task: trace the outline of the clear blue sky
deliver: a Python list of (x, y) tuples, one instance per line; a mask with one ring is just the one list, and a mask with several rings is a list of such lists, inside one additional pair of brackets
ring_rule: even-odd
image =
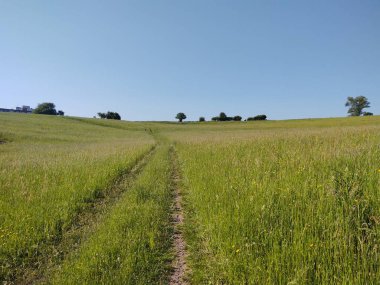
[(346, 116), (347, 109), (344, 105), (347, 96), (365, 95), (373, 106), (367, 110), (380, 115), (380, 0), (317, 0), (237, 1), (189, 0), (116, 1), (72, 0), (0, 0), (0, 107), (13, 108), (20, 105), (29, 105), (33, 107), (42, 102), (53, 102), (68, 115), (91, 117), (100, 111), (116, 111), (126, 120), (173, 120), (177, 112), (185, 112), (190, 120), (196, 120), (202, 115), (208, 119), (222, 111), (230, 115), (250, 116), (265, 113), (272, 119)]

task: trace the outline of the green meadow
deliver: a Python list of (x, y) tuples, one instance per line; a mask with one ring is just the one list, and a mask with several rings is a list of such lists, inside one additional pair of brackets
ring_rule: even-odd
[[(176, 229), (173, 223), (174, 185), (179, 185), (183, 203), (183, 223), (180, 227), (186, 246), (186, 284), (378, 284), (380, 277), (380, 116), (275, 121), (183, 123), (132, 122), (37, 115), (0, 114), (0, 279), (5, 284), (168, 284), (173, 271), (173, 261), (178, 253), (173, 245), (173, 236)], [(179, 182), (173, 179), (173, 169), (179, 169)]]

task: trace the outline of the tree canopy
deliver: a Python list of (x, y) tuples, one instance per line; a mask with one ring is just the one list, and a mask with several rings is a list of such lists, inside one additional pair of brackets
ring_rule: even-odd
[(53, 115), (57, 115), (57, 112), (55, 108), (55, 104), (54, 103), (46, 102), (44, 103), (38, 104), (38, 105), (33, 111), (34, 114), (40, 114)]
[(185, 119), (187, 118), (185, 114), (182, 112), (181, 112), (177, 114), (175, 118), (179, 120), (179, 122), (181, 122)]
[(227, 121), (228, 118), (226, 114), (227, 113), (221, 112), (219, 116), (219, 120), (222, 121)]
[(346, 107), (350, 107), (349, 108), (348, 112), (350, 116), (360, 116), (364, 114), (363, 111), (364, 108), (368, 108), (370, 107), (370, 103), (366, 97), (364, 96), (359, 96), (355, 97), (347, 97), (347, 101), (345, 105)]
[(262, 120), (266, 120), (267, 118), (267, 116), (263, 114), (262, 115), (258, 115), (253, 117), (249, 117), (248, 116), (247, 121), (253, 121)]
[(219, 116), (212, 117), (212, 121), (241, 121), (242, 119), (242, 117), (238, 115), (237, 115), (233, 117), (227, 116), (226, 113), (222, 112), (219, 115)]
[(121, 120), (121, 116), (116, 112), (112, 112), (108, 111), (107, 113), (100, 113), (102, 112), (97, 113), (100, 118), (103, 119), (108, 119)]

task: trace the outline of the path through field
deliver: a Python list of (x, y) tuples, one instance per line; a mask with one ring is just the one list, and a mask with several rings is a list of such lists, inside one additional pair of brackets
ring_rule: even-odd
[(126, 171), (114, 180), (107, 189), (103, 191), (92, 201), (88, 201), (84, 209), (79, 212), (75, 218), (72, 225), (68, 229), (62, 233), (61, 239), (55, 243), (47, 246), (44, 252), (41, 252), (34, 262), (24, 267), (22, 272), (18, 273), (14, 282), (17, 284), (32, 284), (48, 282), (53, 271), (64, 262), (65, 259), (76, 252), (87, 238), (93, 234), (103, 217), (121, 197), (123, 193), (129, 189), (134, 183), (137, 177), (142, 171), (152, 156), (156, 148), (152, 148), (149, 152), (139, 159), (131, 169)]
[(183, 225), (184, 217), (182, 205), (182, 197), (180, 187), (180, 176), (177, 158), (175, 151), (172, 147), (171, 149), (172, 177), (172, 184), (174, 200), (173, 207), (173, 213), (172, 215), (174, 231), (173, 238), (173, 245), (175, 256), (173, 263), (173, 268), (174, 270), (170, 278), (170, 283), (168, 284), (174, 285), (183, 284), (187, 284), (184, 278), (187, 271), (186, 256), (187, 258), (186, 248), (186, 244), (184, 240), (182, 227)]

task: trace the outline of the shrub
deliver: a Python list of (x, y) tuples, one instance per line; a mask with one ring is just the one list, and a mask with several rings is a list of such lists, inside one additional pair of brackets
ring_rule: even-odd
[(267, 118), (267, 116), (263, 114), (264, 115), (258, 115), (254, 117), (249, 117), (248, 116), (247, 121), (253, 121), (262, 120), (266, 120)]
[(99, 112), (98, 115), (101, 119), (108, 119), (121, 120), (121, 119), (120, 115), (116, 112), (112, 112), (108, 111), (107, 113), (103, 113)]

